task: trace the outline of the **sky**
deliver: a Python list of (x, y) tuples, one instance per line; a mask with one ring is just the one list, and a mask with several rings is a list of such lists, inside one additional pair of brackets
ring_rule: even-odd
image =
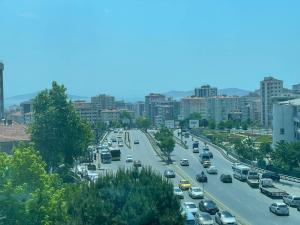
[(0, 0), (0, 60), (5, 63), (4, 80), (6, 97), (31, 93), (50, 87), (53, 80), (65, 85), (71, 95), (91, 96), (101, 93), (106, 93), (122, 98), (136, 98), (151, 92), (166, 92), (172, 90), (191, 90), (203, 84), (209, 84), (222, 88), (234, 87), (249, 90), (259, 89), (259, 82), (265, 76), (271, 75), (284, 81), (284, 86), (289, 87), (293, 84), (300, 83), (300, 0), (253, 0), (249, 1), (233, 0), (34, 0)]

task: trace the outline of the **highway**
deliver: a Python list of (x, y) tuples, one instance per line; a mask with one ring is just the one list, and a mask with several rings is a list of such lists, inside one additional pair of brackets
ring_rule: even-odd
[[(290, 208), (290, 216), (286, 217), (277, 216), (269, 212), (268, 206), (275, 201), (260, 193), (258, 189), (251, 189), (247, 184), (234, 179), (232, 184), (223, 184), (219, 179), (220, 173), (227, 173), (232, 174), (231, 163), (224, 159), (216, 149), (210, 148), (214, 155), (212, 163), (219, 171), (219, 175), (211, 175), (207, 174), (208, 178), (208, 182), (204, 186), (205, 193), (223, 208), (228, 209), (244, 224), (261, 225), (278, 225), (282, 224), (287, 225), (295, 225), (300, 224), (300, 213), (294, 208)], [(177, 187), (179, 180), (183, 177), (189, 179), (192, 183), (202, 188), (202, 184), (197, 184), (195, 178), (196, 174), (200, 173), (204, 170), (198, 159), (198, 154), (192, 153), (192, 149), (185, 149), (178, 145), (177, 144), (174, 151), (172, 154), (172, 159), (176, 161), (171, 165), (166, 165), (156, 153), (153, 149), (147, 137), (139, 130), (130, 130), (131, 150), (125, 145), (121, 149), (122, 152), (121, 161), (114, 161), (110, 164), (106, 164), (102, 165), (102, 169), (109, 171), (115, 171), (119, 168), (130, 168), (133, 163), (125, 163), (126, 155), (132, 155), (134, 159), (138, 159), (142, 161), (143, 166), (150, 166), (158, 172), (163, 173), (165, 169), (169, 168), (174, 169), (177, 175), (175, 179), (171, 179)], [(190, 162), (190, 167), (181, 167), (178, 162), (183, 158), (187, 158)], [(186, 195), (184, 201), (192, 201), (197, 203), (200, 201), (191, 199)], [(191, 148), (192, 142), (192, 138), (185, 139), (189, 147)], [(141, 142), (137, 145), (134, 145), (132, 141), (137, 139)], [(110, 133), (108, 139), (118, 134)], [(200, 149), (204, 144), (200, 141)], [(278, 202), (283, 200), (274, 200)]]

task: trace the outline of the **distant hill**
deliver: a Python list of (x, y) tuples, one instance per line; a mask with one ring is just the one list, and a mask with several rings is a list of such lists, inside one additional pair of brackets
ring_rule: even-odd
[[(34, 98), (38, 95), (39, 92), (35, 92), (33, 93), (32, 93), (21, 95), (9, 97), (5, 98), (5, 106), (8, 107), (14, 105), (20, 105), (20, 103), (26, 101), (30, 100)], [(73, 101), (78, 100), (82, 100), (89, 101), (90, 99), (89, 97), (73, 95), (69, 95), (68, 97)]]
[[(219, 89), (218, 91), (219, 95), (237, 96), (244, 96), (249, 94), (250, 92), (251, 91), (235, 88), (227, 88), (223, 89)], [(174, 91), (167, 92), (163, 94), (167, 96), (167, 97), (171, 97), (175, 99), (179, 99), (188, 96), (190, 96), (194, 94), (194, 91), (178, 91), (172, 90)]]

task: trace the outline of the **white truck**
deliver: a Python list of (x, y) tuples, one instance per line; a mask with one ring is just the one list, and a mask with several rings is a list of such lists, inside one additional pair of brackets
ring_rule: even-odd
[(288, 195), (286, 191), (280, 189), (275, 187), (273, 183), (272, 179), (266, 178), (262, 178), (261, 180), (260, 178), (259, 186), (260, 192), (271, 198), (280, 198), (280, 200), (284, 196)]

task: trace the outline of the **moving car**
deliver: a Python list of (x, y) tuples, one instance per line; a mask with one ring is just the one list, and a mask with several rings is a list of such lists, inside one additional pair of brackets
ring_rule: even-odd
[(201, 183), (204, 183), (208, 181), (207, 176), (203, 173), (199, 174), (196, 175), (196, 180)]
[(187, 190), (191, 187), (191, 183), (187, 180), (182, 180), (184, 179), (180, 180), (179, 184), (179, 188), (182, 190)]
[(199, 155), (201, 164), (202, 164), (207, 161), (210, 161), (210, 157), (211, 158), (209, 154), (205, 152), (203, 153), (202, 153)]
[(199, 203), (199, 210), (203, 212), (206, 212), (212, 215), (215, 215), (218, 211), (219, 213), (219, 209), (215, 203), (211, 200), (205, 199), (207, 200), (201, 200)]
[(192, 202), (184, 202), (182, 205), (182, 207), (185, 211), (190, 212), (194, 215), (198, 212), (198, 208), (196, 204)]
[(189, 160), (187, 159), (181, 159), (180, 161), (180, 165), (183, 166), (189, 166)]
[(127, 155), (126, 158), (126, 162), (133, 162), (133, 157), (131, 155)]
[(185, 220), (184, 225), (196, 225), (194, 216), (191, 212), (187, 211), (184, 209), (182, 210), (182, 214), (185, 218)]
[(222, 174), (220, 177), (221, 182), (226, 183), (232, 183), (232, 176), (229, 174)]
[(222, 211), (224, 212), (217, 212), (215, 216), (215, 222), (220, 225), (224, 225), (228, 224), (233, 225), (237, 225), (237, 222), (235, 218), (232, 214), (227, 211)]
[(193, 153), (199, 153), (199, 143), (200, 142), (196, 141), (193, 143), (192, 150), (193, 148)]
[(263, 174), (262, 174), (261, 178), (268, 178), (273, 180), (274, 181), (279, 182), (280, 178), (280, 177), (277, 173), (273, 172), (268, 172)]
[(134, 144), (139, 144), (139, 140), (134, 140)]
[(218, 172), (217, 168), (214, 166), (209, 166), (211, 167), (207, 168), (207, 170), (206, 170), (208, 174), (217, 174)]
[(140, 167), (143, 165), (141, 165), (141, 161), (139, 160), (134, 160), (134, 164), (133, 162), (134, 167), (137, 167), (135, 168)]
[(289, 216), (289, 208), (285, 203), (279, 202), (275, 202), (274, 204), (273, 202), (269, 208), (270, 212), (271, 212), (277, 215), (284, 215)]
[(191, 187), (188, 192), (189, 196), (193, 199), (200, 199), (204, 198), (204, 194), (202, 189), (199, 187)]
[(205, 168), (209, 168), (211, 166), (211, 162), (209, 161), (204, 161), (203, 164), (204, 169)]
[(211, 216), (209, 215), (211, 214), (205, 213), (202, 212), (202, 213), (197, 212), (199, 213), (196, 213), (195, 218), (196, 222), (197, 220), (197, 225), (214, 225), (214, 222)]
[(118, 147), (123, 147), (124, 145), (122, 141), (121, 141), (118, 143)]
[(213, 153), (210, 151), (206, 150), (202, 152), (205, 154), (208, 154), (211, 159), (213, 158)]
[(167, 178), (175, 178), (175, 176), (176, 176), (174, 171), (170, 169), (168, 169), (164, 171), (164, 176)]
[(182, 190), (178, 187), (174, 187), (174, 195), (181, 199), (183, 199), (184, 198), (184, 194)]
[(287, 196), (283, 196), (283, 202), (289, 206), (294, 207), (298, 207), (296, 206), (300, 205), (300, 197), (291, 195), (285, 195)]

